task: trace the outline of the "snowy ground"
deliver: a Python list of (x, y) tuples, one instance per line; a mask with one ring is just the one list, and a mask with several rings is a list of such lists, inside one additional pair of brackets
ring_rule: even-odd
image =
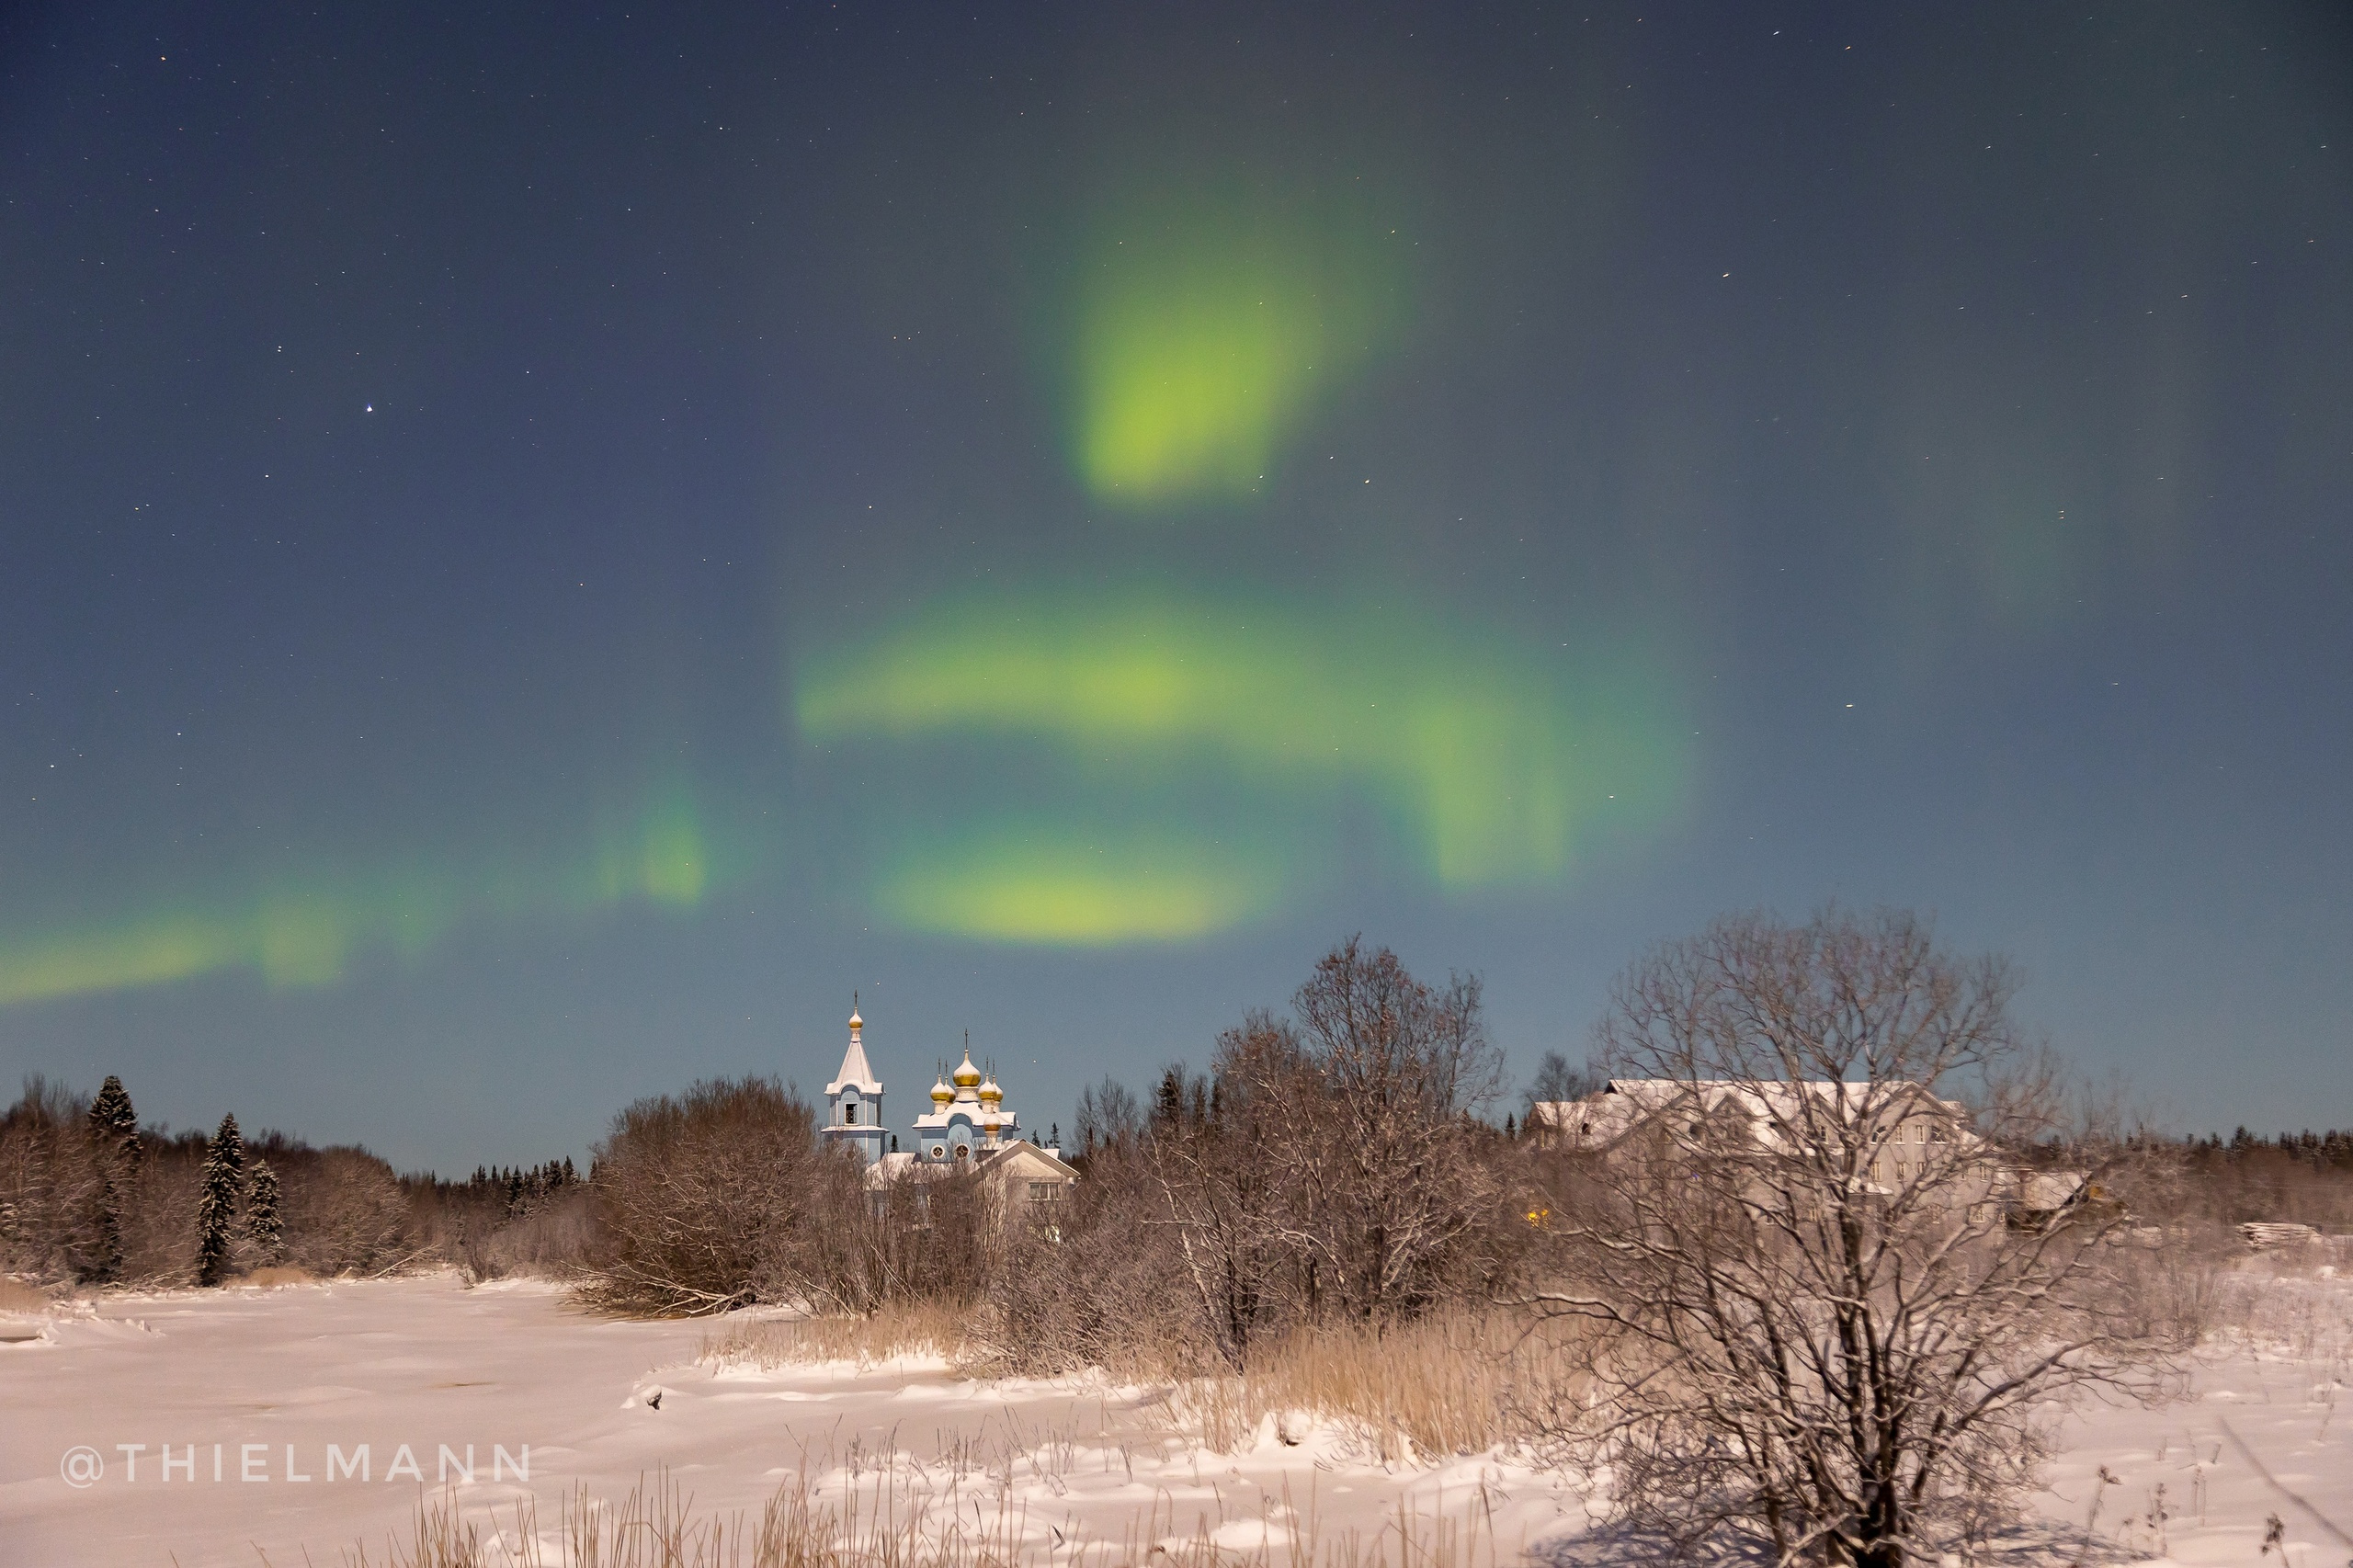
[[(38, 1339), (0, 1345), (0, 1564), (324, 1563), (406, 1530), (423, 1488), (480, 1513), (537, 1494), (543, 1523), (575, 1483), (613, 1499), (665, 1469), (702, 1510), (756, 1510), (781, 1483), (804, 1473), (822, 1494), (881, 1483), (939, 1518), (970, 1517), (1015, 1532), (1040, 1562), (1063, 1560), (1071, 1540), (1142, 1540), (1209, 1529), (1222, 1546), (1283, 1548), (1296, 1535), (1370, 1537), (1406, 1509), (1427, 1518), (1478, 1513), (1503, 1559), (1593, 1554), (1581, 1497), (1561, 1480), (1494, 1460), (1384, 1470), (1326, 1427), (1230, 1456), (1194, 1452), (1168, 1438), (1146, 1392), (1072, 1381), (970, 1383), (935, 1364), (717, 1370), (697, 1359), (708, 1325), (609, 1322), (576, 1312), (547, 1287), (515, 1282), (467, 1290), (447, 1277), (108, 1300), (94, 1312), (50, 1319)], [(2259, 1563), (2268, 1518), (2279, 1517), (2292, 1568), (2353, 1562), (2353, 1433), (2333, 1418), (2348, 1376), (2353, 1297), (2342, 1280), (2285, 1280), (2269, 1289), (2259, 1337), (2208, 1358), (2192, 1400), (2157, 1411), (2097, 1409), (2073, 1417), (2045, 1509), (2059, 1560)]]

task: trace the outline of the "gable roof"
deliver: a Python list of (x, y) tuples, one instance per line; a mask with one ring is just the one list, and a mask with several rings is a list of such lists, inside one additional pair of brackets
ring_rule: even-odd
[(1011, 1175), (1015, 1166), (1028, 1165), (1035, 1168), (1039, 1176), (1075, 1180), (1079, 1175), (1074, 1168), (1041, 1146), (1022, 1141), (1016, 1141), (984, 1155), (979, 1163), (979, 1168)]

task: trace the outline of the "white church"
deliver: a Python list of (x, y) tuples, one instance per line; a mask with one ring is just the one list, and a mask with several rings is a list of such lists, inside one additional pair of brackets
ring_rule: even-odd
[(914, 1119), (910, 1150), (901, 1151), (883, 1117), (884, 1086), (869, 1062), (862, 1038), (863, 1020), (855, 1007), (848, 1019), (849, 1041), (835, 1079), (826, 1085), (827, 1119), (821, 1131), (825, 1142), (853, 1147), (869, 1165), (869, 1185), (879, 1191), (898, 1179), (929, 1180), (969, 1172), (983, 1172), (1000, 1183), (1011, 1213), (1016, 1203), (1048, 1204), (1063, 1200), (1078, 1174), (1059, 1153), (1021, 1136), (1022, 1127), (993, 1075), (972, 1063), (968, 1039), (961, 1065), (931, 1085), (929, 1111)]

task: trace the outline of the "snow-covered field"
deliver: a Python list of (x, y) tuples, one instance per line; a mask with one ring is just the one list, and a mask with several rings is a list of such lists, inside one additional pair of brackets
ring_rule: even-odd
[[(1155, 1415), (1154, 1392), (1077, 1381), (968, 1382), (937, 1363), (719, 1369), (699, 1359), (708, 1324), (608, 1322), (571, 1310), (559, 1290), (525, 1282), (466, 1288), (445, 1277), (119, 1299), (46, 1321), (38, 1338), (0, 1345), (0, 1565), (333, 1562), (364, 1540), (380, 1562), (388, 1537), (405, 1537), (422, 1490), (510, 1524), (516, 1502), (536, 1495), (543, 1525), (575, 1485), (612, 1500), (665, 1471), (701, 1512), (758, 1509), (781, 1483), (805, 1479), (822, 1495), (886, 1486), (900, 1506), (1016, 1536), (1039, 1562), (1066, 1560), (1071, 1543), (1194, 1537), (1240, 1549), (1369, 1538), (1400, 1517), (1477, 1519), (1500, 1559), (1608, 1559), (1571, 1483), (1500, 1459), (1384, 1469), (1329, 1427), (1288, 1430), (1233, 1457), (1187, 1449)], [(2191, 1399), (2159, 1410), (2095, 1409), (2072, 1416), (2045, 1509), (2060, 1560), (2260, 1563), (2268, 1518), (2279, 1518), (2289, 1565), (2313, 1568), (2352, 1562), (2353, 1433), (2335, 1419), (2353, 1347), (2353, 1293), (2341, 1279), (2285, 1279), (2268, 1286), (2254, 1321), (2263, 1343), (2242, 1339), (2205, 1358)]]

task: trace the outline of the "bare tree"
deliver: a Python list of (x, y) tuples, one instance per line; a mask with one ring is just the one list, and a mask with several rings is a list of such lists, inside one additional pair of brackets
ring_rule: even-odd
[(688, 1315), (720, 1312), (794, 1289), (796, 1228), (806, 1222), (820, 1158), (811, 1108), (769, 1079), (700, 1082), (681, 1097), (659, 1096), (638, 1101), (619, 1115), (598, 1154), (590, 1182), (604, 1241), (583, 1295), (613, 1310)]
[(1139, 1135), (1144, 1123), (1141, 1106), (1133, 1093), (1116, 1079), (1107, 1076), (1097, 1085), (1082, 1088), (1076, 1108), (1075, 1128), (1079, 1143), (1078, 1159), (1090, 1159), (1100, 1146), (1122, 1144)]
[(26, 1079), (21, 1098), (0, 1113), (0, 1267), (46, 1279), (93, 1278), (107, 1266), (110, 1242), (119, 1255), (119, 1239), (109, 1237), (105, 1161), (86, 1133), (87, 1100), (35, 1074)]
[(1584, 1314), (1604, 1325), (1599, 1427), (1585, 1431), (1611, 1466), (1623, 1522), (1665, 1535), (1668, 1550), (1690, 1559), (1744, 1541), (1766, 1545), (1779, 1563), (1813, 1561), (1894, 1568), (1987, 1527), (2021, 1495), (2041, 1447), (2036, 1408), (2094, 1383), (2152, 1395), (2179, 1335), (2135, 1307), (2131, 1277), (2146, 1257), (2128, 1242), (2113, 1147), (2075, 1146), (2086, 1166), (2027, 1176), (2011, 1156), (2051, 1130), (2060, 1085), (2009, 1018), (2010, 981), (1998, 960), (1948, 958), (1909, 915), (1858, 918), (1833, 909), (1802, 926), (1758, 915), (1722, 919), (1698, 937), (1657, 948), (1620, 980), (1598, 1040), (1613, 1077), (1642, 1082), (1592, 1104), (1607, 1138), (1573, 1164), (1565, 1285), (1539, 1294), (1547, 1310)]
[(1163, 1113), (1154, 1117), (1145, 1151), (1162, 1211), (1154, 1218), (1173, 1238), (1199, 1329), (1230, 1369), (1244, 1371), (1261, 1322), (1272, 1318), (1297, 1208), (1263, 1153), (1284, 1131), (1279, 1096), (1302, 1093), (1306, 1083), (1296, 1031), (1263, 1014), (1254, 1014), (1245, 1025), (1220, 1037), (1213, 1087), (1174, 1069), (1163, 1082)]
[(1234, 1070), (1264, 1111), (1268, 1132), (1259, 1154), (1293, 1207), (1284, 1237), (1300, 1257), (1305, 1309), (1312, 1318), (1330, 1307), (1364, 1321), (1415, 1311), (1460, 1286), (1464, 1249), (1495, 1218), (1499, 1190), (1472, 1115), (1493, 1100), (1502, 1084), (1502, 1059), (1484, 1035), (1477, 979), (1455, 975), (1442, 991), (1415, 981), (1390, 949), (1366, 952), (1354, 937), (1326, 955), (1293, 998), (1299, 1023), (1295, 1050), (1256, 1051)]
[(1532, 1128), (1544, 1115), (1537, 1108), (1578, 1100), (1600, 1088), (1603, 1076), (1591, 1062), (1582, 1069), (1572, 1065), (1564, 1053), (1555, 1051), (1545, 1052), (1535, 1076), (1521, 1096), (1522, 1128)]

